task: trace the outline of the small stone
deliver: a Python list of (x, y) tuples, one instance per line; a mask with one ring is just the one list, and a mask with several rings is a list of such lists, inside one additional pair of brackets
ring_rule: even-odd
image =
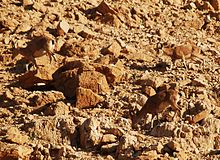
[(143, 86), (142, 88), (142, 92), (148, 96), (150, 96), (148, 97), (152, 96), (156, 94), (156, 92), (153, 87), (149, 86)]
[(114, 41), (111, 45), (106, 48), (102, 50), (102, 54), (105, 54), (103, 55), (107, 54), (114, 55), (116, 57), (118, 57), (120, 54), (121, 48), (120, 44), (116, 41)]
[(29, 137), (25, 135), (22, 135), (18, 129), (19, 128), (13, 127), (12, 127), (8, 129), (7, 132), (7, 137), (8, 135), (7, 140), (8, 140), (15, 143), (22, 144), (27, 143), (29, 141)]
[(103, 97), (98, 95), (91, 90), (92, 89), (87, 89), (80, 87), (77, 90), (76, 97), (77, 101), (76, 102), (76, 107), (79, 108), (88, 108), (96, 106), (97, 104), (105, 100), (104, 99)]
[(62, 36), (68, 33), (70, 27), (68, 23), (69, 22), (64, 21), (66, 20), (61, 20), (58, 25), (57, 28), (58, 35)]
[(170, 141), (170, 142), (166, 144), (168, 148), (169, 147), (172, 151), (177, 152), (178, 152), (182, 150), (180, 144), (178, 142), (174, 141)]
[(32, 27), (28, 22), (24, 22), (20, 24), (16, 30), (16, 33), (24, 33), (30, 31)]
[(134, 152), (134, 147), (136, 143), (137, 145), (137, 137), (130, 135), (126, 134), (124, 135), (120, 138), (119, 145), (117, 149), (117, 153), (119, 157), (117, 158), (121, 159), (119, 158), (124, 158), (128, 159), (131, 158)]
[(90, 118), (86, 120), (85, 120), (81, 126), (80, 127), (80, 146), (85, 149), (94, 149), (95, 146), (99, 144), (102, 136), (100, 127), (99, 127), (100, 125), (98, 121), (94, 118)]
[(28, 7), (33, 5), (34, 4), (33, 0), (22, 0), (22, 3), (24, 7)]
[(64, 103), (65, 102), (60, 101), (56, 103), (55, 103), (48, 107), (46, 109), (44, 113), (45, 115), (49, 115), (53, 116), (58, 115), (56, 116), (63, 115), (68, 115), (69, 113), (69, 106)]
[(14, 144), (11, 144), (0, 142), (0, 159), (8, 159), (8, 160), (13, 158), (14, 159), (22, 159), (26, 160), (27, 159), (32, 159), (30, 158), (32, 151), (33, 153), (33, 149), (31, 147), (27, 146), (18, 145)]
[(109, 143), (111, 144), (102, 145), (101, 148), (101, 152), (104, 153), (111, 153), (115, 152), (119, 144), (117, 143)]
[(14, 97), (11, 93), (11, 92), (7, 90), (7, 91), (3, 93), (4, 100), (5, 99), (10, 100), (14, 99)]
[(116, 14), (116, 12), (103, 0), (96, 8), (97, 11), (104, 15), (106, 15), (108, 13), (112, 14)]
[(116, 65), (98, 65), (94, 67), (97, 68), (95, 69), (105, 75), (108, 83), (111, 84), (115, 84), (121, 81), (123, 77), (124, 74), (125, 76), (125, 72), (123, 67)]
[(206, 118), (209, 114), (208, 110), (204, 110), (200, 112), (192, 117), (192, 121), (191, 119), (190, 123), (194, 124)]
[(208, 87), (209, 86), (205, 79), (201, 77), (200, 78), (196, 78), (192, 80), (191, 84), (195, 86), (206, 87)]
[(158, 155), (156, 151), (157, 150), (152, 150), (150, 151), (146, 151), (141, 154), (141, 155), (136, 158), (138, 160), (153, 160), (158, 159)]
[(117, 137), (115, 135), (111, 134), (104, 134), (101, 141), (103, 143), (113, 143), (117, 141)]
[(167, 137), (171, 137), (175, 135), (175, 132), (176, 126), (174, 122), (167, 122), (163, 123), (159, 126), (154, 127), (150, 134), (153, 136), (160, 137), (166, 136)]
[(150, 86), (155, 89), (156, 89), (164, 83), (165, 79), (161, 77), (157, 76), (158, 77), (154, 76), (151, 76), (147, 74), (145, 75), (143, 75), (140, 80), (137, 81), (138, 85), (140, 82), (140, 86), (141, 84), (143, 85)]
[(96, 36), (96, 33), (89, 29), (90, 28), (84, 27), (83, 30), (78, 33), (81, 37), (86, 38), (92, 38)]

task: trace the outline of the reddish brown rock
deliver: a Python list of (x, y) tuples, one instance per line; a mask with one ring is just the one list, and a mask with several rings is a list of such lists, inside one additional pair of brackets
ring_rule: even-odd
[(32, 152), (33, 152), (33, 149), (31, 147), (27, 146), (12, 144), (11, 144), (0, 142), (0, 159), (4, 160), (5, 159), (9, 160), (10, 159), (18, 159), (29, 160)]
[(96, 8), (97, 11), (104, 15), (108, 13), (115, 14), (117, 13), (104, 1), (102, 1)]
[(190, 122), (193, 124), (198, 122), (206, 118), (209, 114), (208, 110), (204, 110), (200, 112), (192, 117), (192, 120)]
[(106, 76), (107, 82), (110, 84), (115, 84), (121, 81), (123, 77), (125, 74), (124, 68), (117, 65), (98, 65), (94, 67), (96, 68), (96, 70), (102, 73)]
[(113, 43), (106, 48), (105, 47), (102, 51), (102, 55), (103, 53), (104, 55), (106, 54), (115, 55), (113, 56), (118, 57), (120, 54), (121, 48), (120, 44), (116, 41), (113, 42)]
[(98, 103), (104, 101), (104, 98), (95, 93), (90, 89), (87, 89), (80, 87), (78, 89), (77, 87), (76, 97), (77, 101), (76, 102), (76, 107), (79, 108), (88, 108), (93, 107)]
[(110, 91), (110, 89), (106, 79), (105, 75), (102, 74), (96, 71), (86, 71), (82, 72), (79, 76), (79, 86), (86, 89), (91, 89), (94, 93), (98, 94), (103, 93), (109, 93)]
[(45, 109), (44, 114), (47, 115), (55, 116), (55, 115), (59, 116), (60, 115), (68, 115), (70, 111), (69, 110), (69, 106), (64, 103), (65, 102), (59, 101), (61, 102), (54, 103)]

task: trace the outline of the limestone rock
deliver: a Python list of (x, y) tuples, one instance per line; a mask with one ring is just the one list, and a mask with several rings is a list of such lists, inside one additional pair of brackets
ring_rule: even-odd
[(59, 101), (61, 102), (54, 103), (45, 109), (44, 114), (47, 115), (52, 115), (50, 116), (59, 115), (57, 116), (62, 115), (68, 115), (69, 113), (69, 106), (64, 103), (65, 102)]
[(200, 112), (192, 117), (192, 120), (189, 122), (193, 124), (198, 122), (206, 118), (209, 114), (208, 110), (204, 110)]
[(120, 159), (124, 158), (126, 159), (131, 158), (134, 152), (134, 147), (137, 142), (137, 137), (131, 135), (125, 134), (127, 135), (124, 135), (120, 138), (119, 143), (119, 145), (117, 149), (118, 158)]
[(147, 151), (143, 152), (140, 156), (137, 157), (137, 160), (151, 160), (158, 159), (158, 155), (156, 151), (154, 150), (150, 150), (152, 151)]
[(91, 90), (92, 89), (87, 89), (80, 87), (78, 89), (77, 87), (76, 97), (77, 101), (76, 102), (76, 107), (79, 108), (88, 108), (93, 107), (97, 104), (105, 100), (104, 99), (103, 97), (98, 95)]
[(57, 31), (58, 35), (62, 36), (68, 33), (70, 27), (68, 23), (64, 20), (60, 21), (57, 27)]
[(12, 127), (8, 129), (7, 132), (7, 140), (8, 140), (15, 143), (19, 144), (23, 144), (28, 142), (29, 141), (29, 137), (25, 135), (21, 134), (21, 132), (17, 129), (19, 128), (13, 127)]
[(64, 143), (68, 145), (72, 144), (76, 144), (76, 134), (77, 136), (76, 126), (74, 123), (74, 117), (69, 115), (61, 115), (59, 116), (50, 116), (34, 117), (31, 121), (27, 122), (26, 122), (22, 128), (24, 130), (30, 135), (34, 137), (34, 138), (41, 139), (41, 140), (51, 144), (59, 144)]
[(156, 94), (156, 92), (153, 87), (149, 86), (143, 86), (142, 88), (142, 92), (148, 96), (152, 96)]
[(171, 137), (175, 135), (175, 131), (176, 127), (174, 123), (168, 122), (164, 122), (166, 123), (163, 123), (159, 126), (154, 127), (152, 131), (151, 130), (151, 135), (158, 137), (166, 136), (167, 137)]
[(118, 143), (109, 143), (111, 144), (106, 144), (101, 146), (101, 152), (104, 153), (109, 153), (107, 154), (115, 152), (118, 146)]
[(0, 143), (0, 159), (21, 159), (26, 160), (30, 159), (30, 156), (33, 151), (33, 149), (31, 147), (27, 146), (13, 144), (9, 144), (1, 142)]
[(115, 135), (111, 134), (104, 134), (102, 138), (101, 143), (113, 143), (117, 141), (117, 137)]
[(120, 44), (116, 41), (113, 42), (113, 43), (106, 48), (105, 47), (102, 51), (102, 54), (107, 55), (105, 54), (115, 55), (113, 56), (118, 57), (120, 54), (121, 48)]
[(86, 119), (80, 127), (80, 146), (85, 149), (92, 149), (97, 145), (99, 144), (101, 139), (102, 135), (100, 132), (99, 122), (94, 118), (88, 118), (90, 119)]

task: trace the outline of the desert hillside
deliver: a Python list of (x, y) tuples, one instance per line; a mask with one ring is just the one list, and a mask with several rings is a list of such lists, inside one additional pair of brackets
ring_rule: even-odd
[(159, 160), (220, 160), (220, 154), (220, 0), (103, 0), (74, 0), (22, 0), (0, 0), (0, 160), (55, 160), (100, 159), (111, 160), (116, 159)]

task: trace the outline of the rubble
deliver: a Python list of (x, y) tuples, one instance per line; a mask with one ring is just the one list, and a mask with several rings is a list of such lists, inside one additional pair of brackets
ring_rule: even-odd
[[(220, 73), (219, 31), (220, 15), (219, 0), (193, 1), (180, 0), (124, 1), (108, 1), (102, 0), (82, 1), (59, 0), (47, 1), (26, 0), (16, 1), (2, 0), (0, 4), (0, 117), (0, 159), (110, 159), (177, 159), (181, 160), (190, 159), (219, 159), (220, 109), (219, 73)], [(167, 93), (171, 89), (177, 91), (175, 95)], [(138, 124), (134, 125), (135, 120), (135, 116)]]

